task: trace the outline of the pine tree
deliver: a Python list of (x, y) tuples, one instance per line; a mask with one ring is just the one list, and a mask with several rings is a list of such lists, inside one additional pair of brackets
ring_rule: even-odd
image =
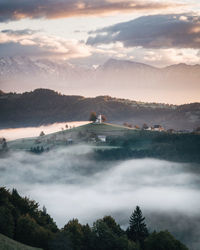
[(130, 239), (136, 242), (140, 243), (141, 247), (143, 244), (144, 240), (148, 235), (148, 230), (145, 221), (145, 216), (144, 218), (141, 210), (139, 206), (136, 206), (136, 208), (132, 214), (129, 221), (128, 235)]
[(97, 118), (97, 116), (96, 112), (91, 112), (89, 119), (89, 121), (95, 122)]
[(46, 134), (42, 131), (41, 130), (40, 136), (44, 136)]

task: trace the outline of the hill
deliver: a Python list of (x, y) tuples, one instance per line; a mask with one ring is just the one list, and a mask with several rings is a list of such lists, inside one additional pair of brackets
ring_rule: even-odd
[(11, 149), (16, 150), (14, 149), (21, 150), (30, 150), (31, 148), (42, 147), (45, 149), (50, 149), (59, 146), (66, 146), (72, 139), (73, 143), (85, 143), (92, 142), (98, 135), (111, 136), (118, 136), (116, 137), (122, 136), (128, 131), (134, 131), (134, 130), (121, 126), (107, 123), (97, 124), (90, 123), (85, 125), (84, 125), (74, 128), (68, 129), (54, 133), (49, 134), (47, 135), (30, 138), (24, 138), (8, 142), (8, 147)]
[(13, 240), (14, 239), (11, 239), (1, 234), (0, 235), (0, 249), (3, 250), (41, 250), (41, 248), (36, 248), (28, 246)]
[(0, 128), (35, 126), (57, 122), (74, 121), (84, 121), (88, 119), (91, 111), (104, 114), (109, 122), (120, 124), (127, 122), (141, 126), (146, 122), (150, 127), (156, 124), (160, 124), (167, 129), (173, 128), (178, 130), (183, 129), (187, 129), (192, 130), (200, 125), (200, 103), (196, 103), (177, 106), (157, 103), (148, 103), (133, 101), (132, 100), (115, 98), (108, 96), (100, 96), (93, 98), (86, 98), (82, 96), (67, 96), (48, 89), (37, 89), (30, 92), (26, 92), (22, 94), (10, 93), (1, 93), (0, 98)]
[(7, 144), (9, 150), (23, 150), (39, 154), (60, 147), (65, 147), (74, 144), (87, 144), (93, 147), (94, 151), (91, 156), (100, 161), (110, 161), (134, 158), (146, 158), (144, 157), (162, 159), (170, 161), (183, 162), (189, 162), (200, 163), (200, 157), (199, 153), (200, 145), (200, 135), (192, 133), (172, 133), (152, 131), (139, 130), (111, 124), (104, 123), (100, 124), (89, 123), (85, 125), (65, 130), (50, 134), (31, 138), (27, 138), (10, 141)]

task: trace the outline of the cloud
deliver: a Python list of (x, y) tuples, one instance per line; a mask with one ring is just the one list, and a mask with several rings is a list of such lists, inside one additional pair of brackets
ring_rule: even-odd
[(181, 14), (175, 15), (169, 14), (171, 15), (161, 15), (143, 16), (139, 18), (126, 22), (120, 23), (90, 32), (90, 36), (87, 41), (87, 44), (93, 45), (114, 43), (115, 42), (122, 42), (125, 47), (137, 47), (157, 49), (176, 48), (189, 48), (200, 49), (200, 17), (187, 14)]
[(176, 49), (172, 48), (170, 49), (154, 49), (140, 50), (141, 54), (139, 55), (139, 59), (143, 62), (149, 64), (160, 67), (174, 64), (185, 63), (192, 65), (196, 64), (200, 64), (199, 50), (195, 49)]
[(79, 121), (77, 122), (67, 122), (55, 123), (48, 125), (44, 125), (36, 127), (31, 127), (7, 129), (0, 129), (1, 139), (2, 137), (6, 138), (7, 141), (14, 140), (22, 138), (35, 137), (39, 136), (42, 130), (46, 135), (52, 133), (58, 132), (59, 131), (63, 129), (61, 128), (65, 128), (66, 124), (70, 127), (75, 127), (84, 125), (89, 123), (89, 121)]
[(89, 46), (87, 46), (83, 43), (79, 42), (76, 40), (70, 40), (63, 38), (44, 34), (40, 31), (28, 29), (20, 30), (14, 30), (8, 29), (10, 30), (4, 30), (0, 32), (0, 56), (23, 56), (46, 57), (56, 57), (68, 59), (71, 58), (86, 57), (90, 55), (90, 51)]
[[(98, 212), (102, 215), (107, 212), (129, 210), (138, 203), (147, 210), (168, 211), (175, 209), (181, 212), (186, 213), (198, 214), (200, 203), (197, 198), (199, 195), (199, 172), (197, 168), (191, 169), (190, 164), (182, 164), (152, 159), (129, 160), (121, 162), (95, 162), (91, 156), (94, 149), (86, 145), (81, 145), (61, 148), (39, 156), (23, 152), (12, 152), (9, 157), (1, 159), (0, 169), (1, 173), (0, 178), (1, 184), (11, 187), (16, 186), (24, 193), (32, 192), (33, 197), (37, 197), (40, 202), (51, 203), (52, 197), (58, 195), (63, 198), (57, 203), (67, 200), (65, 204), (68, 208), (68, 218), (76, 216), (80, 213), (90, 211), (88, 219), (96, 216)], [(85, 200), (85, 211), (80, 211), (78, 205), (81, 200)], [(63, 215), (56, 214), (61, 224)], [(51, 190), (48, 196), (45, 190)], [(53, 213), (55, 214), (57, 207), (55, 207)], [(88, 202), (93, 199), (93, 203)], [(52, 206), (47, 206), (50, 210)], [(63, 212), (67, 210), (63, 207)], [(82, 220), (86, 220), (83, 216)]]
[(3, 22), (13, 20), (19, 20), (25, 18), (35, 19), (36, 18), (44, 18), (49, 19), (69, 17), (73, 16), (90, 15), (98, 15), (111, 13), (116, 12), (137, 11), (148, 11), (164, 9), (177, 6), (183, 6), (183, 4), (174, 3), (170, 2), (163, 2), (144, 0), (145, 1), (133, 0), (59, 0), (55, 1), (51, 0), (21, 0), (17, 1), (9, 0), (0, 0), (0, 22)]

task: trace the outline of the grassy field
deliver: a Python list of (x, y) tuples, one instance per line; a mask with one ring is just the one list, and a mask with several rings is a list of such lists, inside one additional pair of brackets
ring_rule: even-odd
[(90, 123), (90, 124), (83, 125), (75, 128), (68, 129), (54, 133), (53, 133), (39, 137), (28, 138), (20, 139), (8, 142), (8, 146), (10, 149), (19, 150), (28, 150), (32, 147), (42, 146), (45, 148), (49, 147), (50, 148), (57, 146), (67, 145), (66, 144), (67, 140), (72, 138), (74, 142), (80, 142), (87, 139), (88, 138), (93, 134), (97, 135), (114, 136), (120, 136), (125, 134), (123, 133), (132, 132), (136, 132), (136, 130), (121, 126), (107, 123), (97, 124)]
[(28, 246), (15, 241), (1, 234), (0, 235), (0, 250), (41, 250), (41, 249)]
[[(38, 153), (46, 152), (54, 148), (71, 145), (72, 144), (88, 144), (93, 147), (97, 153), (97, 159), (112, 160), (118, 160), (130, 158), (155, 158), (180, 162), (193, 162), (200, 163), (200, 157), (199, 153), (200, 145), (200, 135), (189, 133), (177, 134), (179, 133), (171, 134), (166, 132), (150, 131), (139, 130), (117, 125), (104, 123), (100, 124), (95, 124), (91, 123), (85, 125), (70, 129), (65, 130), (50, 134), (33, 138), (27, 138), (8, 142), (8, 148), (11, 150), (23, 150)], [(103, 135), (106, 136), (106, 142), (102, 142), (98, 137)]]

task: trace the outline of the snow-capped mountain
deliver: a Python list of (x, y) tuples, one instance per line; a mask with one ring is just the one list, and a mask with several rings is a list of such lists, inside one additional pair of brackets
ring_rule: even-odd
[(33, 75), (38, 74), (46, 76), (50, 75), (63, 77), (64, 76), (68, 77), (72, 74), (76, 75), (77, 71), (77, 69), (71, 64), (65, 61), (54, 61), (46, 59), (34, 60), (30, 58), (26, 57), (3, 57), (5, 58), (0, 58), (0, 74), (2, 78), (10, 78), (14, 75), (19, 75), (23, 74), (24, 76), (29, 75)]
[(75, 94), (87, 96), (110, 95), (125, 98), (144, 101), (172, 103), (178, 104), (199, 101), (200, 99), (200, 86), (199, 82), (200, 76), (200, 65), (193, 65), (182, 64), (174, 65), (164, 68), (157, 68), (141, 63), (123, 60), (110, 59), (102, 65), (97, 68), (85, 68), (70, 64), (66, 61), (58, 61), (46, 59), (33, 59), (25, 57), (5, 57), (0, 59), (0, 89), (7, 92), (12, 91), (22, 92), (32, 90), (36, 88), (50, 88), (66, 94)]

